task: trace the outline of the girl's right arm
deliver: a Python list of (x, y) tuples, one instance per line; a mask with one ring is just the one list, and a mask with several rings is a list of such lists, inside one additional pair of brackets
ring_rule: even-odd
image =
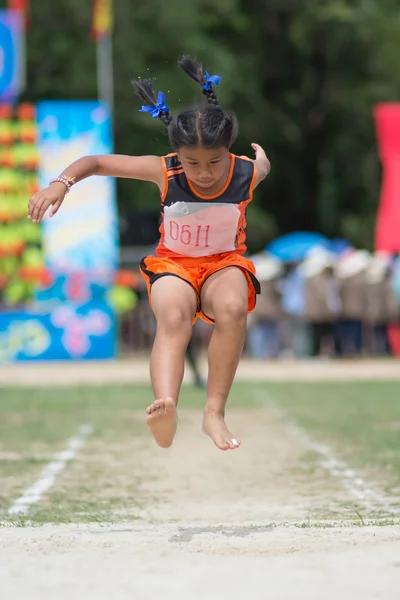
[[(86, 156), (77, 160), (64, 170), (60, 177), (76, 183), (93, 175), (99, 175), (123, 178), (131, 178), (156, 183), (162, 193), (165, 185), (164, 171), (161, 158), (156, 156), (145, 156), (135, 157), (120, 155), (100, 155), (98, 156)], [(40, 191), (31, 198), (28, 205), (28, 218), (35, 222), (40, 222), (51, 205), (49, 216), (52, 217), (59, 209), (68, 190), (66, 184), (57, 181)]]

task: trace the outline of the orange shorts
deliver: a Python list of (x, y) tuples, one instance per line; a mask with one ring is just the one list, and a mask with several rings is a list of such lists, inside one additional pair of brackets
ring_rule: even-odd
[(248, 312), (250, 312), (255, 308), (256, 302), (256, 295), (260, 293), (260, 285), (255, 276), (255, 269), (252, 261), (238, 254), (232, 253), (223, 253), (225, 254), (196, 258), (171, 258), (151, 256), (143, 258), (140, 264), (140, 269), (146, 283), (150, 303), (151, 305), (151, 286), (158, 279), (165, 276), (172, 275), (178, 277), (187, 282), (192, 286), (196, 293), (197, 299), (197, 311), (194, 321), (198, 318), (208, 323), (214, 323), (214, 321), (208, 317), (202, 312), (201, 305), (201, 289), (205, 281), (213, 274), (223, 269), (230, 267), (236, 267), (242, 270), (248, 282)]

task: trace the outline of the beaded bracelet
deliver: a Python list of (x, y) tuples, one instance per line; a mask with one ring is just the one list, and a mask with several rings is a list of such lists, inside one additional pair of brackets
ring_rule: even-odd
[(65, 193), (69, 193), (71, 189), (75, 182), (75, 177), (69, 177), (61, 175), (60, 176), (50, 181), (50, 184), (57, 182), (59, 182), (65, 185), (67, 189)]

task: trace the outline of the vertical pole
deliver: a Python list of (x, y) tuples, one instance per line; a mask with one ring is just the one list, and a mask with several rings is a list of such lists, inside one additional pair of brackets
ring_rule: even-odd
[(98, 92), (98, 99), (108, 104), (110, 109), (111, 117), (113, 117), (114, 101), (114, 85), (113, 62), (113, 51), (111, 30), (97, 40), (97, 70)]

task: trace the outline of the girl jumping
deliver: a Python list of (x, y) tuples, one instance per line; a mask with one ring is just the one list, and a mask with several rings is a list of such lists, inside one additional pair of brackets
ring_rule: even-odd
[(155, 440), (161, 448), (172, 446), (177, 427), (177, 405), (184, 372), (185, 352), (192, 334), (192, 326), (198, 317), (214, 326), (208, 350), (208, 385), (202, 428), (220, 450), (236, 449), (241, 443), (232, 435), (225, 422), (225, 407), (245, 342), (247, 314), (254, 309), (260, 288), (253, 263), (243, 256), (245, 249), (246, 211), (254, 190), (270, 171), (270, 164), (263, 149), (257, 144), (252, 144), (256, 160), (233, 155), (229, 150), (238, 135), (236, 117), (220, 108), (213, 86), (219, 84), (220, 76), (210, 76), (197, 61), (189, 57), (183, 57), (179, 64), (183, 71), (199, 84), (207, 101), (206, 105), (183, 111), (174, 119), (161, 91), (156, 98), (150, 79), (133, 81), (135, 91), (150, 105), (142, 107), (141, 111), (161, 120), (166, 127), (173, 152), (165, 156), (141, 156), (135, 157), (118, 155), (86, 156), (73, 163), (45, 189), (34, 195), (29, 201), (28, 218), (39, 224), (50, 206), (49, 217), (54, 216), (73, 185), (89, 176), (98, 175), (144, 180), (157, 185), (161, 195), (162, 222), (160, 228), (160, 239), (155, 255), (141, 259), (140, 270), (146, 282), (150, 301), (158, 325), (150, 360), (150, 374), (155, 400), (147, 409), (147, 423)]

